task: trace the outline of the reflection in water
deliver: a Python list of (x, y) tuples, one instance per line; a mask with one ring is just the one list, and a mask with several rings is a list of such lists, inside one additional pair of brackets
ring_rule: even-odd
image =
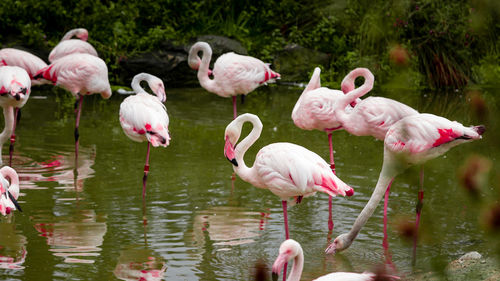
[(15, 230), (15, 223), (5, 222), (3, 218), (1, 223), (0, 221), (0, 268), (5, 269), (22, 269), (24, 268), (23, 264), (27, 255), (27, 251), (25, 246), (27, 242), (26, 237)]
[[(199, 247), (203, 249), (205, 242), (205, 237), (204, 233), (208, 233), (209, 239), (214, 242), (213, 246), (232, 246), (246, 244), (255, 242), (254, 238), (259, 236), (264, 229), (270, 213), (258, 212), (253, 212), (247, 211), (242, 208), (225, 206), (216, 206), (200, 212), (195, 216), (193, 229), (194, 233), (194, 238)], [(228, 248), (221, 248), (217, 250), (228, 250)]]
[(74, 164), (75, 158), (74, 152), (66, 151), (57, 152), (49, 157), (46, 161), (42, 161), (38, 162), (28, 157), (16, 155), (13, 161), (13, 165), (18, 173), (20, 178), (20, 182), (23, 189), (39, 189), (43, 188), (37, 183), (44, 182), (56, 182), (60, 184), (55, 188), (73, 190), (82, 191), (84, 186), (84, 180), (94, 175), (94, 170), (91, 168), (94, 164), (96, 153), (95, 146), (91, 147), (80, 147), (78, 159), (78, 167), (75, 174)]
[[(66, 263), (92, 263), (95, 261), (87, 257), (98, 256), (103, 242), (104, 236), (107, 230), (105, 221), (106, 217), (96, 215), (94, 210), (79, 210), (76, 214), (54, 217), (51, 215), (36, 215), (31, 218), (36, 222), (34, 226), (37, 231), (40, 232), (40, 236), (46, 237), (48, 246), (51, 246), (50, 250), (55, 256), (64, 257)], [(75, 257), (86, 257), (84, 259)]]
[(153, 251), (139, 246), (130, 246), (128, 249), (122, 250), (118, 259), (118, 262), (113, 272), (118, 279), (125, 280), (134, 280), (149, 281), (162, 280), (165, 272), (167, 268), (163, 259), (163, 258)]

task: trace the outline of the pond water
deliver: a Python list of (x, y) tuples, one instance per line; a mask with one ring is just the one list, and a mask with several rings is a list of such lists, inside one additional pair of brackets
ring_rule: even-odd
[[(85, 99), (80, 128), (80, 155), (75, 172), (73, 131), (74, 127), (73, 98), (67, 93), (47, 88), (33, 88), (32, 96), (22, 111), (22, 119), (17, 129), (13, 166), (21, 177), (21, 194), (19, 201), (24, 211), (0, 218), (0, 279), (7, 280), (180, 280), (252, 280), (255, 264), (261, 261), (270, 269), (284, 236), (281, 201), (268, 190), (258, 189), (238, 178), (232, 183), (232, 167), (223, 154), (225, 126), (232, 120), (232, 102), (200, 89), (167, 89), (167, 102), (172, 140), (168, 148), (152, 148), (145, 209), (141, 197), (146, 144), (133, 142), (124, 135), (118, 121), (119, 104), (126, 96), (115, 94), (106, 102), (96, 95)], [(495, 248), (491, 246), (491, 238), (481, 226), (481, 208), (464, 190), (457, 178), (457, 172), (469, 155), (478, 154), (489, 158), (497, 171), (496, 159), (499, 153), (496, 119), (498, 106), (494, 96), (499, 90), (482, 91), (491, 110), (488, 130), (483, 139), (454, 148), (443, 156), (425, 164), (425, 201), (421, 224), (421, 236), (415, 266), (412, 265), (412, 245), (400, 236), (398, 230), (405, 221), (413, 221), (417, 196), (419, 167), (412, 168), (396, 179), (391, 190), (389, 206), (389, 250), (399, 275), (408, 276), (416, 272), (439, 271), (450, 261), (469, 251), (476, 250), (486, 256), (493, 255)], [(318, 194), (289, 209), (290, 236), (302, 244), (305, 254), (304, 281), (334, 271), (365, 271), (383, 263), (385, 259), (382, 244), (382, 206), (378, 208), (349, 250), (333, 256), (326, 256), (323, 252), (330, 238), (347, 231), (372, 193), (382, 164), (383, 143), (370, 137), (354, 137), (342, 131), (334, 134), (334, 146), (338, 176), (355, 189), (355, 196), (348, 198), (334, 198), (333, 212), (335, 227), (332, 234), (327, 234), (328, 198), (325, 194)], [(286, 141), (302, 145), (328, 159), (327, 134), (317, 131), (302, 131), (291, 120), (291, 111), (303, 89), (274, 86), (260, 89), (248, 96), (238, 111), (258, 114), (264, 125), (262, 135), (246, 155), (246, 163), (252, 163), (256, 152), (267, 143)], [(430, 112), (471, 125), (476, 123), (465, 94), (441, 95), (403, 90), (377, 91), (373, 94), (397, 99), (423, 112)], [(479, 198), (486, 202), (498, 187), (492, 180)], [(8, 162), (8, 150), (4, 145), (4, 163)], [(249, 132), (250, 126), (245, 126), (243, 135)]]

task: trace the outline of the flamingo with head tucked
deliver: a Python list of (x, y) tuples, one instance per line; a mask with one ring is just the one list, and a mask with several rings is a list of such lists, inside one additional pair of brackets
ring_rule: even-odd
[(6, 141), (10, 139), (11, 144), (9, 151), (9, 165), (11, 165), (12, 159), (13, 147), (15, 140), (15, 135), (16, 119), (15, 115), (19, 116), (17, 109), (15, 114), (14, 112), (14, 108), (21, 108), (28, 100), (31, 90), (31, 81), (27, 72), (22, 68), (15, 66), (4, 66), (0, 68), (0, 105), (3, 109), (5, 126), (4, 129), (0, 135), (0, 165), (2, 162), (1, 155), (1, 148)]
[(5, 166), (0, 169), (0, 213), (5, 216), (10, 213), (14, 210), (18, 210), (22, 212), (21, 208), (16, 199), (19, 197), (19, 178), (17, 172), (9, 166)]
[(108, 70), (104, 61), (97, 57), (89, 54), (81, 53), (77, 53), (68, 55), (56, 60), (52, 63), (38, 72), (34, 78), (37, 79), (44, 79), (50, 81), (56, 86), (60, 86), (69, 91), (78, 99), (75, 105), (76, 110), (75, 133), (75, 155), (78, 156), (79, 132), (78, 130), (82, 104), (84, 95), (99, 93), (104, 99), (108, 99), (112, 93), (108, 78)]
[[(84, 53), (92, 55), (97, 57), (98, 55), (96, 50), (91, 44), (87, 42), (88, 36), (88, 31), (84, 28), (79, 28), (70, 30), (66, 33), (56, 47), (50, 52), (49, 57), (49, 61), (51, 63), (60, 58), (70, 54), (80, 53)], [(75, 36), (80, 39), (71, 39), (74, 35)]]
[[(167, 147), (170, 141), (169, 128), (169, 118), (167, 114), (166, 108), (163, 103), (166, 99), (165, 89), (162, 80), (155, 76), (145, 73), (140, 73), (135, 76), (132, 81), (132, 88), (136, 94), (128, 97), (120, 104), (119, 120), (125, 134), (131, 139), (138, 142), (147, 141), (147, 148), (146, 163), (144, 168), (143, 187), (143, 200), (145, 197), (147, 176), (149, 171), (149, 164), (150, 144), (155, 147), (160, 146)], [(140, 86), (140, 81), (146, 81), (151, 89), (156, 95), (156, 97), (149, 94)]]
[[(279, 249), (279, 254), (272, 267), (272, 277), (274, 281), (278, 280), (279, 274), (285, 263), (293, 260), (293, 265), (288, 278), (287, 281), (300, 281), (303, 269), (304, 261), (304, 254), (301, 245), (296, 241), (292, 239), (288, 239), (282, 243)], [(343, 272), (335, 272), (313, 279), (316, 281), (371, 281), (380, 280), (376, 278), (384, 277), (381, 279), (386, 280), (399, 279), (399, 277), (393, 276), (377, 276), (376, 274), (368, 272), (361, 273)]]
[[(455, 121), (451, 121), (442, 117), (430, 114), (417, 114), (408, 116), (400, 120), (391, 126), (388, 131), (384, 141), (384, 160), (378, 181), (371, 197), (366, 205), (356, 219), (350, 231), (347, 233), (339, 235), (326, 249), (326, 253), (334, 253), (348, 248), (352, 243), (361, 229), (373, 213), (385, 192), (387, 201), (390, 187), (394, 177), (406, 170), (409, 166), (423, 163), (431, 159), (438, 157), (446, 152), (451, 148), (460, 144), (474, 140), (480, 139), (485, 130), (485, 126), (481, 126), (466, 127)], [(384, 205), (384, 222), (387, 221), (387, 202)], [(420, 217), (420, 210), (417, 210), (416, 229), (418, 233), (418, 224)], [(417, 209), (421, 208), (421, 204), (419, 204)]]
[[(275, 80), (280, 78), (280, 74), (270, 69), (269, 65), (254, 57), (241, 55), (231, 52), (221, 55), (214, 63), (213, 71), (208, 70), (212, 54), (212, 50), (209, 44), (205, 42), (197, 42), (191, 48), (189, 52), (188, 63), (191, 68), (198, 71), (197, 76), (202, 87), (208, 91), (216, 94), (222, 97), (232, 97), (233, 103), (233, 118), (237, 117), (236, 100), (236, 95), (245, 95), (251, 92), (258, 87), (265, 84), (275, 82)], [(198, 54), (200, 51), (203, 53), (201, 60)], [(209, 74), (213, 74), (213, 79), (210, 79)]]

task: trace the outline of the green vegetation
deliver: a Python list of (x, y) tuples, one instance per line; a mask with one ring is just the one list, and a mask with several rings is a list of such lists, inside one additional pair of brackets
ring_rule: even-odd
[(424, 0), (420, 1), (346, 0), (283, 0), (279, 1), (261, 0), (182, 1), (176, 0), (107, 1), (87, 0), (2, 0), (0, 4), (0, 41), (4, 46), (19, 45), (36, 49), (49, 49), (55, 46), (64, 32), (73, 27), (86, 27), (89, 31), (89, 41), (93, 44), (112, 71), (117, 69), (120, 59), (140, 52), (164, 48), (167, 42), (178, 44), (187, 43), (198, 35), (212, 34), (226, 36), (240, 41), (253, 56), (269, 61), (288, 44), (293, 43), (329, 54), (331, 59), (328, 69), (324, 70), (324, 75), (333, 81), (340, 81), (347, 72), (357, 66), (369, 67), (381, 82), (392, 82), (402, 80), (400, 84), (442, 89), (461, 88), (470, 83), (498, 83), (496, 78), (500, 72), (499, 60), (500, 4), (497, 0), (444, 1)]

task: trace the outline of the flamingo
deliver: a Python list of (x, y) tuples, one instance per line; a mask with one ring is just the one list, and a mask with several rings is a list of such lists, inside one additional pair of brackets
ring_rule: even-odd
[[(293, 259), (293, 265), (289, 277), (286, 281), (299, 281), (301, 278), (304, 262), (304, 257), (301, 245), (296, 241), (292, 239), (283, 241), (279, 249), (279, 254), (272, 267), (272, 276), (274, 281), (276, 281), (283, 265)], [(316, 281), (373, 281), (378, 280), (376, 274), (368, 272), (361, 273), (343, 272), (335, 272), (313, 279)], [(383, 276), (384, 280), (389, 279), (399, 279), (399, 277), (393, 276)]]
[[(345, 94), (339, 90), (334, 90), (320, 86), (320, 77), (321, 69), (316, 67), (307, 86), (297, 101), (292, 112), (292, 118), (296, 126), (305, 130), (320, 130), (326, 132), (329, 140), (330, 160), (330, 167), (333, 173), (336, 174), (334, 160), (332, 140), (332, 133), (336, 130), (342, 129), (342, 125), (334, 118), (334, 113), (337, 101)], [(328, 227), (330, 231), (333, 229), (332, 210), (332, 197), (329, 195), (329, 210)], [(348, 110), (352, 110), (352, 106), (347, 104)]]
[[(208, 91), (216, 94), (222, 97), (228, 97), (232, 96), (233, 106), (233, 119), (237, 117), (236, 98), (237, 94), (245, 95), (251, 92), (258, 87), (264, 84), (271, 83), (280, 78), (280, 74), (270, 69), (269, 65), (256, 58), (237, 54), (230, 52), (222, 55), (215, 61), (213, 71), (208, 70), (212, 54), (212, 50), (209, 44), (205, 42), (197, 42), (191, 48), (189, 52), (188, 61), (189, 66), (193, 69), (198, 70), (197, 76), (202, 87)], [(201, 51), (203, 54), (201, 60), (197, 53)], [(213, 73), (213, 79), (208, 78)]]
[(50, 81), (56, 86), (60, 86), (69, 91), (78, 99), (75, 105), (76, 110), (75, 133), (75, 154), (77, 159), (78, 154), (79, 134), (78, 130), (83, 98), (85, 95), (89, 95), (95, 93), (100, 93), (103, 99), (108, 99), (112, 94), (108, 78), (108, 70), (104, 61), (97, 57), (89, 54), (79, 53), (68, 55), (56, 60), (52, 63), (38, 72), (34, 78), (37, 79), (44, 79)]
[[(470, 127), (466, 127), (455, 121), (451, 121), (445, 118), (431, 114), (418, 114), (408, 116), (400, 120), (391, 126), (388, 131), (384, 141), (384, 160), (378, 181), (371, 197), (366, 205), (356, 219), (350, 231), (347, 233), (339, 235), (326, 249), (326, 253), (334, 253), (348, 248), (352, 243), (361, 229), (373, 213), (385, 191), (384, 218), (385, 223), (387, 220), (387, 201), (391, 184), (394, 178), (412, 165), (421, 164), (429, 160), (437, 157), (443, 154), (453, 147), (463, 143), (475, 140), (480, 139), (486, 128), (482, 125)], [(420, 213), (418, 210), (416, 221), (416, 232), (418, 232), (418, 225), (420, 217)]]
[[(14, 169), (8, 166), (5, 166), (0, 169), (0, 213), (4, 216), (8, 214), (12, 211), (17, 209), (22, 212), (21, 208), (16, 199), (19, 197), (19, 179), (18, 175)], [(8, 180), (8, 179), (10, 180), (10, 185)]]
[[(262, 130), (262, 124), (259, 118), (253, 114), (247, 113), (239, 116), (226, 127), (224, 154), (233, 165), (234, 172), (243, 179), (256, 187), (268, 189), (282, 200), (285, 224), (286, 239), (289, 239), (287, 216), (287, 200), (291, 197), (297, 197), (297, 203), (305, 196), (313, 195), (318, 191), (326, 193), (332, 196), (340, 195), (345, 196), (350, 196), (354, 193), (353, 189), (346, 184), (332, 173), (327, 163), (315, 153), (301, 146), (290, 143), (275, 143), (265, 146), (258, 152), (253, 167), (247, 167), (243, 159), (246, 151), (259, 137)], [(249, 135), (236, 145), (240, 136), (243, 124), (249, 122), (254, 126)]]
[(26, 51), (21, 50), (13, 48), (5, 48), (0, 50), (0, 66), (17, 66), (23, 68), (28, 74), (31, 80), (31, 83), (33, 86), (43, 84), (45, 84), (49, 81), (40, 81), (33, 78), (37, 72), (48, 66), (42, 59)]
[[(14, 115), (19, 117), (17, 109), (22, 107), (28, 100), (31, 90), (31, 81), (29, 75), (23, 68), (15, 66), (4, 66), (0, 68), (0, 105), (3, 109), (5, 126), (4, 129), (0, 135), (0, 164), (2, 163), (1, 154), (1, 149), (3, 144), (10, 139), (9, 160), (9, 165), (11, 165), (12, 159), (13, 147), (15, 140), (16, 119)], [(14, 108), (16, 108), (16, 113), (14, 113)]]
[[(58, 59), (67, 55), (77, 53), (84, 53), (92, 55), (97, 57), (98, 56), (97, 52), (93, 46), (87, 42), (88, 36), (88, 31), (84, 28), (79, 28), (70, 30), (66, 33), (56, 47), (50, 52), (49, 57), (49, 62), (53, 62)], [(74, 36), (78, 37), (80, 39), (70, 39)]]
[[(132, 88), (136, 94), (128, 97), (121, 103), (120, 108), (119, 116), (120, 123), (125, 134), (131, 139), (138, 142), (147, 141), (147, 146), (146, 163), (144, 168), (143, 187), (143, 200), (145, 197), (147, 176), (149, 171), (149, 165), (150, 143), (155, 147), (161, 146), (166, 147), (169, 145), (170, 137), (168, 128), (169, 120), (164, 103), (166, 99), (163, 81), (155, 76), (145, 73), (140, 73), (135, 76), (132, 81)], [(140, 81), (146, 81), (151, 89), (157, 95), (155, 97), (147, 93), (140, 85)]]

